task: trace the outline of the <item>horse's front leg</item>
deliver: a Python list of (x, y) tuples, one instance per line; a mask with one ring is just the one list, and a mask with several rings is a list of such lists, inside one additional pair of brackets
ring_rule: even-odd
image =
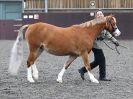
[(98, 83), (100, 82), (93, 76), (93, 74), (89, 71), (91, 71), (91, 67), (89, 63), (88, 65), (89, 62), (88, 57), (88, 52), (86, 51), (87, 52), (83, 52), (81, 55), (86, 69), (90, 78), (91, 82)]
[(69, 56), (68, 60), (65, 62), (64, 66), (58, 75), (57, 82), (63, 83), (62, 82), (62, 78), (66, 70), (70, 65), (77, 57), (78, 56)]

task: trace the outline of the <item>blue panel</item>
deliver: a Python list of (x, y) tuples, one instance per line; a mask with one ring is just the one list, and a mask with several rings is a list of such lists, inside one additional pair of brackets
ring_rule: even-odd
[(13, 12), (15, 13), (6, 13), (6, 14), (5, 17), (6, 15), (5, 19), (21, 19), (21, 14), (19, 13)]
[(4, 3), (0, 3), (0, 19), (4, 19), (5, 17), (5, 4)]
[(6, 15), (5, 14), (6, 17), (4, 18), (9, 19), (21, 19), (22, 7), (22, 3), (16, 2), (17, 3), (13, 2), (15, 3), (11, 2), (8, 2), (10, 3), (6, 3), (6, 11), (5, 9)]
[(3, 11), (2, 4), (0, 2), (0, 19), (2, 19), (2, 14), (3, 16), (2, 11), (3, 13), (2, 9)]
[(22, 9), (22, 2), (0, 2), (0, 19), (8, 19), (6, 20), (11, 19), (21, 19)]
[(22, 3), (6, 3), (5, 7), (6, 5), (6, 10), (7, 14), (9, 12), (19, 12), (19, 14), (22, 10)]

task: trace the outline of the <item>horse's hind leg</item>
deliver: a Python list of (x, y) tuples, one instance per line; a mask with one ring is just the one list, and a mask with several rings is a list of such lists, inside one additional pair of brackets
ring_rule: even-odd
[(77, 57), (78, 56), (69, 56), (68, 60), (65, 62), (64, 66), (58, 75), (57, 82), (63, 83), (62, 82), (62, 78), (66, 70), (70, 65)]
[[(39, 73), (37, 68), (35, 64), (35, 62), (32, 66), (33, 73), (33, 77), (37, 80), (39, 76)], [(39, 49), (38, 47), (36, 59), (40, 56), (44, 49), (42, 48), (44, 47), (40, 47)]]
[(91, 82), (98, 83), (100, 82), (95, 78), (91, 72), (90, 73), (91, 68), (90, 64), (87, 63), (89, 63), (88, 58), (88, 52), (86, 52), (88, 51), (84, 52), (81, 54), (85, 67), (88, 72), (88, 74), (90, 78)]
[[(40, 48), (37, 47), (32, 47), (30, 46), (29, 50), (30, 49), (30, 54), (29, 54), (28, 60), (27, 60), (27, 67), (29, 68), (27, 69), (27, 79), (29, 82), (34, 82), (34, 79), (33, 78), (34, 77), (35, 79), (38, 79), (38, 71), (36, 65), (35, 65), (35, 60), (36, 60), (42, 52), (43, 50), (40, 49)], [(34, 76), (32, 77), (32, 76)], [(32, 75), (33, 74), (33, 75)]]

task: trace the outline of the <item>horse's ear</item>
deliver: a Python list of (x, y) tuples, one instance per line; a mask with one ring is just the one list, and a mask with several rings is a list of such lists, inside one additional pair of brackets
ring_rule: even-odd
[(114, 14), (110, 14), (109, 16), (114, 17), (115, 15)]

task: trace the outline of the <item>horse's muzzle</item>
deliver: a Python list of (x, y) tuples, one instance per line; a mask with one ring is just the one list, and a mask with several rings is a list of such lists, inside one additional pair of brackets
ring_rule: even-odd
[(114, 30), (116, 31), (113, 32), (113, 35), (117, 37), (118, 35), (119, 37), (121, 33), (119, 29), (118, 28)]

